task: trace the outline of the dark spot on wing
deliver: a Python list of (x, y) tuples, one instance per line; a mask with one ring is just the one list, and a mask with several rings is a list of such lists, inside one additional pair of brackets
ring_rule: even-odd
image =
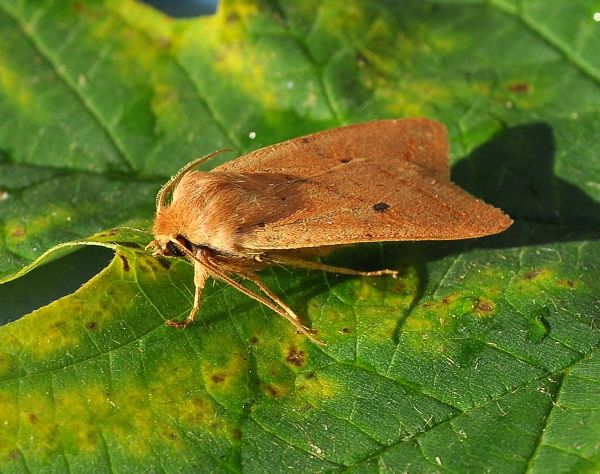
[(384, 202), (380, 202), (373, 205), (372, 208), (375, 212), (383, 212), (389, 208), (390, 208), (390, 205)]
[(347, 159), (340, 159), (339, 162), (345, 164), (351, 162), (351, 159), (349, 158), (345, 158)]

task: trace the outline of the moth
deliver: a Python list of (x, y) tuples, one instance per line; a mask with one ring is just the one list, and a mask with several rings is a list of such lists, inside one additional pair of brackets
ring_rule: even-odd
[[(209, 277), (220, 279), (290, 321), (298, 331), (317, 343), (321, 343), (287, 304), (265, 285), (257, 273), (259, 269), (272, 265), (284, 265), (349, 275), (368, 276), (397, 276), (397, 270), (362, 271), (328, 265), (311, 259), (337, 247), (364, 242), (446, 240), (474, 238), (498, 233), (508, 228), (513, 221), (500, 210), (470, 195), (449, 180), (448, 147), (445, 127), (438, 122), (422, 118), (379, 120), (323, 131), (262, 148), (219, 166), (208, 172), (193, 169), (224, 150), (218, 151), (187, 164), (159, 190), (153, 232), (155, 238), (149, 245), (155, 256), (185, 257), (193, 264), (195, 291), (193, 306), (187, 318), (181, 322), (170, 320), (165, 323), (179, 329), (193, 322), (200, 308), (203, 288)], [(243, 285), (240, 279), (254, 283), (257, 291)]]

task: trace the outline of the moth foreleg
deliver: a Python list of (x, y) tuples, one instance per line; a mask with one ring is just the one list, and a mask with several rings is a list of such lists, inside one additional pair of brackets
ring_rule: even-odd
[(314, 270), (319, 270), (331, 273), (351, 275), (362, 276), (391, 276), (395, 279), (399, 273), (397, 270), (385, 269), (373, 271), (363, 271), (324, 264), (320, 262), (287, 256), (274, 256), (270, 255), (263, 260), (266, 262)]
[(176, 328), (184, 328), (190, 325), (194, 320), (200, 309), (202, 297), (202, 293), (208, 274), (204, 268), (200, 263), (196, 262), (194, 266), (194, 282), (195, 286), (194, 301), (192, 308), (185, 320), (181, 322), (173, 320), (166, 320), (165, 325)]

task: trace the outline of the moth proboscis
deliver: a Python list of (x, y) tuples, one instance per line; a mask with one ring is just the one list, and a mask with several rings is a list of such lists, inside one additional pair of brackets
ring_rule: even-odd
[[(294, 311), (264, 284), (256, 271), (268, 265), (285, 265), (350, 275), (371, 276), (397, 276), (397, 271), (388, 269), (369, 272), (331, 266), (309, 259), (342, 245), (370, 242), (466, 239), (495, 234), (509, 227), (513, 221), (500, 210), (468, 194), (449, 180), (448, 147), (445, 127), (438, 122), (421, 118), (374, 121), (327, 130), (262, 148), (221, 165), (208, 172), (194, 171), (195, 167), (223, 151), (218, 151), (187, 164), (160, 189), (156, 202), (156, 215), (153, 230), (155, 238), (149, 245), (155, 255), (188, 258), (194, 266), (195, 295), (192, 310), (183, 322), (169, 320), (165, 324), (179, 328), (192, 324), (200, 308), (203, 287), (209, 277), (220, 279), (284, 317), (313, 342), (323, 344), (301, 321)], [(253, 282), (260, 292), (252, 291), (233, 276)]]

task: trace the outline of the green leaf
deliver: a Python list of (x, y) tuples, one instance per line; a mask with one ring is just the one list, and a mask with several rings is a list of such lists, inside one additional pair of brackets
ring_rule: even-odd
[[(590, 0), (559, 2), (528, 0), (385, 2), (272, 2), (224, 0), (216, 16), (177, 22), (133, 1), (0, 1), (0, 298), (4, 321), (15, 319), (15, 295), (51, 298), (45, 306), (0, 327), (0, 467), (2, 471), (146, 472), (150, 471), (257, 472), (377, 471), (440, 472), (597, 472), (600, 468), (600, 328), (600, 158), (594, 146), (600, 131), (600, 59), (594, 15), (600, 6)], [(146, 251), (156, 191), (183, 163), (219, 148), (232, 147), (237, 154), (309, 132), (370, 119), (424, 115), (446, 123), (450, 133), (453, 180), (472, 193), (506, 210), (516, 221), (510, 230), (495, 237), (465, 242), (375, 244), (341, 250), (326, 258), (329, 263), (367, 269), (398, 268), (399, 278), (354, 278), (279, 267), (262, 271), (265, 282), (316, 329), (328, 346), (318, 347), (296, 333), (288, 322), (221, 282), (208, 283), (198, 323), (183, 331), (164, 326), (164, 319), (185, 317), (193, 300), (192, 268), (184, 261), (151, 257)], [(103, 246), (115, 253), (109, 264), (81, 287), (54, 301), (49, 288), (61, 277), (77, 284), (72, 267), (82, 252), (64, 256), (81, 246)], [(87, 270), (102, 266), (102, 255), (87, 253)], [(210, 167), (232, 157), (222, 154)]]

